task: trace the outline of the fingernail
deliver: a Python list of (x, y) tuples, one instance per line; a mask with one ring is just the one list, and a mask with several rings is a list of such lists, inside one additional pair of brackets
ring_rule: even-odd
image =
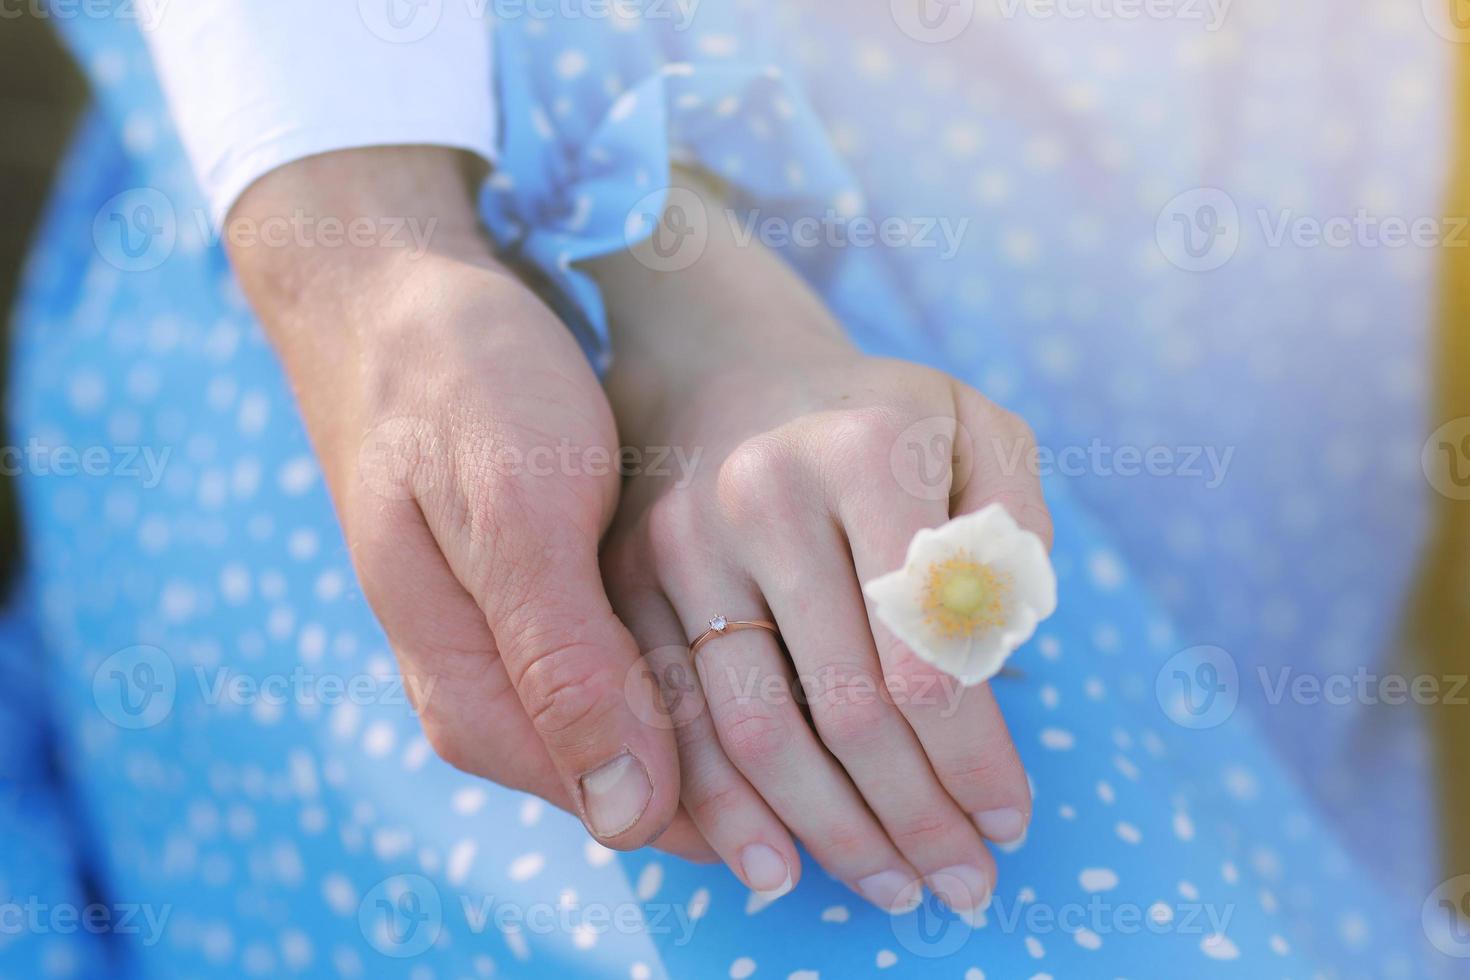
[(635, 824), (644, 812), (652, 796), (652, 786), (646, 770), (640, 761), (630, 753), (625, 752), (616, 758), (582, 777), (580, 781), (587, 818), (591, 830), (597, 837), (608, 838), (617, 836)]
[(775, 849), (767, 845), (758, 843), (746, 846), (741, 852), (741, 867), (747, 883), (759, 896), (767, 901), (774, 901), (789, 892), (793, 886), (792, 874), (788, 864)]
[(1026, 831), (1025, 818), (1018, 808), (1004, 808), (981, 812), (974, 815), (974, 819), (980, 831), (984, 837), (997, 843), (1010, 843), (1020, 841), (1024, 836)]
[(922, 902), (922, 889), (920, 883), (897, 871), (884, 871), (864, 878), (857, 882), (857, 889), (868, 901), (894, 915), (910, 912)]
[(985, 874), (975, 867), (959, 865), (946, 868), (927, 876), (926, 883), (931, 891), (948, 907), (957, 912), (971, 912), (989, 905), (991, 897), (991, 885)]

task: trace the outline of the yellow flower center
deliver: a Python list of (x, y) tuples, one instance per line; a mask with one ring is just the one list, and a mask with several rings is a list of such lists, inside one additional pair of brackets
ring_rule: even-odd
[(974, 560), (968, 552), (961, 552), (947, 560), (935, 563), (928, 571), (924, 593), (923, 606), (926, 624), (948, 638), (971, 636), (982, 630), (1001, 626), (1005, 620), (1006, 604), (1011, 588), (1011, 577)]

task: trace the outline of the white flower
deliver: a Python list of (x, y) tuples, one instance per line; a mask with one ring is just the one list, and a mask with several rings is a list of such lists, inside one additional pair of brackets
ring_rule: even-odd
[(868, 582), (863, 589), (875, 605), (876, 617), (920, 657), (969, 685), (982, 683), (995, 675), (1012, 652), (1032, 636), (1039, 622), (1056, 611), (1056, 578), (1043, 543), (1035, 533), (1021, 529), (1001, 504), (992, 504), (977, 512), (957, 518), (938, 528), (920, 530), (910, 544), (904, 568)]

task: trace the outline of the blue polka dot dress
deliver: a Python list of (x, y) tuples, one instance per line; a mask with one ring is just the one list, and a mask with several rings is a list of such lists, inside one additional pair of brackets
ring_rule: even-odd
[[(1389, 616), (1384, 603), (1333, 611), (1322, 598), (1392, 590), (1409, 552), (1388, 548), (1372, 575), (1352, 578), (1354, 556), (1388, 536), (1377, 515), (1407, 490), (1391, 475), (1365, 505), (1326, 492), (1283, 498), (1275, 465), (1329, 427), (1267, 438), (1250, 411), (1287, 391), (1328, 385), (1326, 368), (1306, 365), (1286, 388), (1267, 362), (1207, 396), (1179, 379), (1236, 341), (1188, 326), (1198, 314), (1251, 323), (1253, 296), (1232, 289), (1275, 259), (1241, 250), (1222, 284), (1171, 265), (1158, 251), (1155, 208), (1201, 180), (1186, 149), (1126, 172), (1150, 122), (1140, 109), (1081, 149), (1063, 122), (1151, 89), (1120, 48), (1082, 84), (1060, 46), (1013, 49), (973, 24), (970, 46), (941, 47), (891, 11), (705, 2), (692, 20), (503, 16), (496, 29), (501, 164), (482, 192), (484, 222), (505, 249), (544, 273), (592, 358), (609, 358), (601, 299), (576, 262), (646, 239), (676, 163), (702, 166), (729, 187), (735, 219), (752, 234), (810, 228), (815, 239), (773, 240), (868, 350), (944, 366), (1032, 419), (1045, 447), (1111, 447), (1108, 476), (1095, 451), (1076, 476), (1056, 456), (1045, 476), (1056, 525), (1060, 607), (994, 686), (1034, 785), (1035, 815), (1027, 842), (998, 854), (999, 890), (985, 913), (960, 918), (931, 900), (911, 914), (889, 918), (812, 868), (795, 892), (768, 906), (721, 867), (695, 866), (653, 851), (614, 854), (554, 807), (455, 771), (434, 756), (414, 716), (386, 641), (363, 598), (285, 377), (236, 286), (168, 121), (140, 37), (123, 20), (77, 19), (62, 24), (99, 97), (61, 174), (28, 269), (11, 358), (13, 440), (31, 453), (21, 480), (28, 548), (24, 583), (0, 634), (0, 752), (7, 782), (0, 796), (0, 976), (33, 977), (761, 978), (1266, 977), (1447, 975), (1470, 944), (1437, 929), (1435, 895), (1408, 900), (1366, 861), (1424, 868), (1432, 848), (1422, 772), (1400, 765), (1374, 770), (1401, 790), (1374, 810), (1378, 851), (1351, 845), (1356, 825), (1323, 816), (1329, 793), (1306, 777), (1350, 741), (1351, 724), (1259, 710), (1252, 679), (1313, 618), (1352, 639)], [(978, 62), (1056, 102), (1053, 119), (1016, 119), (1000, 87), (959, 81)], [(1169, 476), (1122, 476), (1119, 446), (1174, 448)], [(1318, 447), (1351, 475), (1362, 446), (1323, 438)], [(1377, 435), (1398, 440), (1410, 410), (1389, 398)], [(1303, 529), (1290, 548), (1253, 548), (1280, 520)], [(1178, 24), (1127, 39), (1187, 51)], [(66, 927), (65, 909), (94, 909), (101, 928)], [(1329, 528), (1360, 528), (1324, 553)], [(1304, 573), (1283, 561), (1326, 554)], [(1412, 350), (1383, 353), (1404, 371)]]

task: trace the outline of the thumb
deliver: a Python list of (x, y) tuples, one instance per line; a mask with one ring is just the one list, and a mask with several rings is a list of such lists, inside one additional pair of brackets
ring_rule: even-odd
[(517, 552), (520, 560), (500, 565), (506, 573), (490, 584), (480, 601), (505, 667), (532, 724), (553, 761), (582, 820), (594, 836), (609, 846), (627, 850), (645, 845), (663, 833), (677, 813), (679, 794), (677, 755), (672, 729), (654, 684), (645, 682), (637, 644), (610, 607), (599, 571), (596, 541), (559, 531), (554, 538), (519, 534), (520, 542), (501, 542)]

